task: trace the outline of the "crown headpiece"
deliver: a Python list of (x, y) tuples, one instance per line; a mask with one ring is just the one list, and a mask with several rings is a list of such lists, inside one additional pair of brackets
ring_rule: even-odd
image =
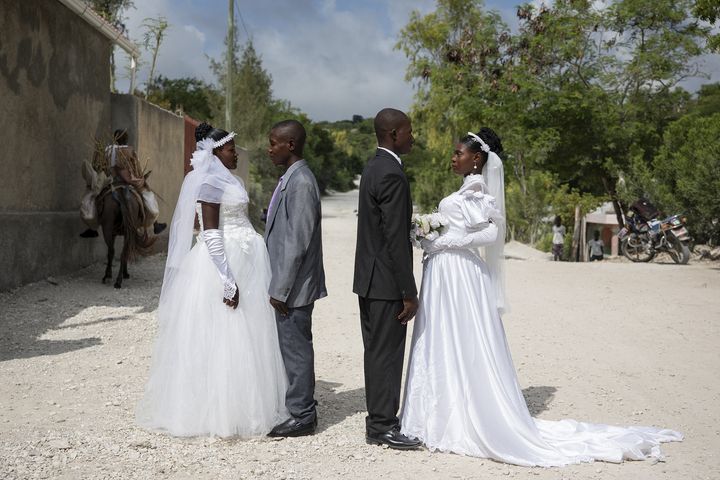
[(489, 153), (491, 149), (487, 143), (483, 141), (481, 137), (480, 137), (474, 133), (468, 131), (467, 135), (471, 137), (473, 141), (479, 143), (481, 147), (481, 150), (485, 152), (485, 153)]
[(213, 148), (218, 148), (224, 145), (234, 138), (237, 134), (234, 132), (230, 132), (229, 134), (214, 142), (213, 144)]

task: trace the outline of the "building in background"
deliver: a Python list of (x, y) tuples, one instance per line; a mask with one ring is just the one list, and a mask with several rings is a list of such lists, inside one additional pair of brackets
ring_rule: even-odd
[(605, 253), (614, 256), (619, 255), (619, 244), (617, 236), (620, 228), (617, 223), (617, 219), (612, 202), (606, 202), (594, 211), (586, 215), (583, 222), (585, 227), (584, 234), (585, 241), (583, 245), (587, 251), (587, 240), (593, 238), (593, 231), (600, 231), (600, 238), (603, 242), (605, 246)]

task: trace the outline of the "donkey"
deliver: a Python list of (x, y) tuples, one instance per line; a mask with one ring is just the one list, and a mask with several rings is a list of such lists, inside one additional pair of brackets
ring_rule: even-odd
[(149, 255), (156, 238), (149, 235), (143, 226), (144, 222), (142, 200), (126, 185), (112, 185), (107, 192), (102, 192), (98, 199), (98, 218), (107, 248), (107, 264), (102, 283), (106, 283), (112, 279), (112, 265), (115, 251), (114, 246), (116, 236), (123, 236), (123, 246), (120, 258), (120, 267), (113, 287), (118, 289), (122, 287), (122, 281), (130, 277), (127, 266), (128, 261), (134, 261), (138, 255)]

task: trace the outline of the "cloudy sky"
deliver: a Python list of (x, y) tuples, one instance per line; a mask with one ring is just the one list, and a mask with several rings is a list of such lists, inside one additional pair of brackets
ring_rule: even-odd
[[(354, 114), (373, 116), (381, 107), (390, 106), (407, 110), (412, 102), (413, 88), (404, 78), (407, 62), (403, 53), (394, 49), (398, 33), (407, 22), (411, 11), (426, 13), (433, 10), (435, 0), (236, 0), (236, 18), (238, 9), (246, 26), (237, 22), (242, 43), (251, 37), (267, 71), (272, 75), (274, 96), (288, 100), (315, 120), (331, 120), (348, 119)], [(208, 57), (219, 59), (222, 53), (227, 24), (228, 1), (224, 0), (135, 0), (136, 7), (128, 11), (126, 24), (129, 36), (139, 44), (143, 33), (141, 25), (145, 18), (165, 16), (170, 25), (159, 55), (157, 73), (172, 78), (192, 76), (211, 82), (216, 81), (209, 67)], [(516, 24), (515, 7), (520, 0), (489, 0), (485, 5), (498, 11), (511, 26)], [(712, 75), (714, 81), (720, 81), (720, 59), (716, 56), (705, 59), (705, 70)], [(141, 66), (137, 80), (142, 84), (147, 79), (150, 54), (144, 53), (146, 64)], [(118, 80), (117, 88), (128, 91), (129, 79)], [(693, 88), (709, 80), (692, 80), (686, 87)], [(118, 53), (118, 64), (127, 63), (123, 53)]]

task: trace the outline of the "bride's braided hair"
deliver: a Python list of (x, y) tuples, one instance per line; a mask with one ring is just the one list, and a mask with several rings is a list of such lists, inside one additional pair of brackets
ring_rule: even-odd
[(201, 122), (196, 128), (195, 131), (195, 139), (197, 143), (208, 137), (208, 134), (214, 129), (211, 125), (205, 122)]

